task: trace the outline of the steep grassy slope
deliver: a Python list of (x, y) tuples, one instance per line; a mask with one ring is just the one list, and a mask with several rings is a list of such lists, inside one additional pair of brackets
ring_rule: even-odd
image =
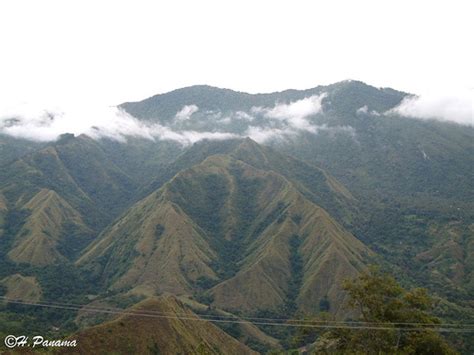
[[(161, 188), (139, 202), (110, 227), (85, 252), (77, 264), (96, 274), (115, 289), (150, 295), (165, 292), (188, 294), (205, 291), (215, 285), (209, 292), (219, 307), (253, 313), (259, 310), (274, 310), (285, 308), (289, 313), (298, 309), (313, 313), (319, 310), (319, 301), (326, 298), (336, 306), (344, 297), (339, 284), (343, 278), (353, 276), (364, 267), (364, 257), (369, 255), (370, 251), (329, 216), (324, 210), (305, 198), (289, 180), (274, 171), (258, 169), (229, 155), (214, 155), (195, 166), (179, 173)], [(254, 144), (245, 141), (243, 147)], [(338, 312), (337, 306), (331, 311)]]
[(262, 210), (263, 220), (254, 227), (252, 232), (262, 229), (259, 236), (255, 236), (255, 242), (249, 243), (248, 254), (244, 259), (239, 261), (241, 267), (235, 276), (215, 286), (210, 292), (214, 297), (214, 303), (218, 306), (236, 311), (252, 312), (263, 309), (277, 311), (283, 308), (290, 312), (297, 309), (306, 313), (314, 314), (319, 311), (321, 301), (326, 298), (331, 304), (330, 310), (339, 316), (338, 311), (344, 300), (344, 295), (341, 291), (340, 283), (343, 279), (355, 276), (364, 266), (364, 258), (370, 253), (366, 247), (341, 227), (322, 209), (307, 200), (293, 188), (285, 185), (285, 189), (270, 197), (271, 204), (265, 199), (257, 208)]
[(272, 148), (260, 145), (250, 138), (221, 141), (206, 141), (197, 143), (187, 149), (174, 161), (158, 171), (156, 178), (141, 192), (146, 195), (159, 188), (180, 171), (191, 167), (204, 161), (207, 157), (217, 154), (225, 154), (242, 161), (258, 169), (275, 171), (290, 181), (305, 196), (328, 211), (341, 222), (350, 222), (357, 214), (358, 202), (347, 189), (325, 171), (288, 155), (282, 154)]
[[(166, 124), (173, 122), (174, 115), (186, 105), (197, 105), (199, 110), (188, 123), (187, 129), (211, 129), (204, 125), (216, 111), (223, 113), (241, 111), (252, 114), (252, 107), (273, 107), (278, 103), (287, 103), (324, 92), (328, 95), (323, 101), (323, 114), (308, 117), (312, 124), (328, 126), (317, 134), (303, 133), (294, 138), (267, 142), (276, 150), (288, 153), (328, 171), (347, 187), (358, 201), (357, 208), (364, 213), (355, 213), (350, 203), (334, 203), (326, 198), (318, 199), (322, 191), (319, 187), (313, 197), (296, 184), (296, 179), (278, 170), (314, 202), (324, 208), (347, 228), (398, 268), (414, 282), (424, 282), (424, 267), (417, 257), (444, 242), (432, 236), (429, 226), (453, 221), (463, 224), (462, 229), (467, 230), (473, 219), (474, 145), (474, 134), (472, 128), (451, 124), (386, 115), (383, 113), (399, 104), (406, 94), (389, 89), (378, 89), (353, 80), (302, 91), (290, 90), (279, 93), (252, 95), (204, 86), (186, 88), (150, 98), (141, 102), (125, 104), (121, 106), (137, 117)], [(185, 153), (166, 169), (157, 172), (158, 176), (148, 193), (159, 187), (179, 171), (198, 163), (211, 154), (221, 153), (227, 154), (236, 147), (228, 142), (204, 142)], [(238, 125), (235, 132), (242, 133), (256, 121), (238, 120), (231, 125)], [(442, 253), (440, 258), (447, 268), (456, 268), (458, 262)], [(225, 130), (229, 128), (221, 122), (213, 120), (212, 130)], [(338, 126), (347, 128), (350, 134), (342, 134), (330, 129)], [(448, 284), (444, 293), (453, 295), (458, 291)], [(300, 171), (286, 162), (287, 172)], [(252, 165), (252, 155), (247, 153), (245, 161)], [(460, 285), (459, 291), (465, 294), (466, 290)], [(319, 176), (314, 170), (309, 176)], [(431, 290), (439, 292), (440, 288), (436, 286)], [(468, 259), (463, 258), (463, 268)]]
[(253, 344), (252, 349), (266, 349), (281, 350), (282, 348), (279, 340), (269, 335), (264, 332), (250, 321), (239, 317), (232, 313), (225, 311), (214, 306), (211, 307), (208, 305), (197, 302), (195, 299), (185, 296), (178, 297), (178, 299), (200, 316), (213, 316), (228, 319), (232, 319), (237, 321), (240, 323), (216, 323), (216, 325), (240, 341), (246, 344)]
[(98, 228), (102, 227), (123, 208), (132, 197), (135, 187), (134, 183), (111, 162), (96, 142), (86, 136), (74, 137), (70, 135), (64, 135), (60, 140), (21, 158), (4, 167), (0, 172), (0, 190), (11, 205), (19, 209), (43, 188), (55, 191), (82, 214), (87, 224)]
[(114, 288), (127, 288), (134, 287), (136, 292), (150, 294), (157, 292), (170, 292), (176, 294), (191, 292), (191, 285), (200, 275), (216, 279), (215, 272), (208, 266), (216, 256), (205, 239), (203, 231), (175, 205), (162, 199), (161, 195), (155, 194), (145, 200), (138, 203), (113, 225), (107, 229), (99, 240), (90, 247), (77, 262), (87, 268), (96, 263), (95, 268), (102, 273), (108, 282), (113, 284)]
[[(451, 239), (447, 233), (440, 233), (441, 239), (431, 233), (431, 226), (454, 222), (467, 232), (474, 220), (474, 129), (471, 127), (431, 120), (419, 120), (385, 113), (398, 105), (407, 94), (390, 89), (376, 88), (357, 81), (347, 81), (302, 91), (292, 90), (269, 94), (253, 95), (204, 86), (195, 86), (152, 97), (140, 102), (123, 104), (123, 108), (140, 119), (175, 125), (174, 115), (186, 105), (197, 105), (199, 109), (186, 124), (186, 129), (214, 131), (229, 131), (244, 136), (249, 128), (258, 124), (259, 117), (252, 108), (271, 108), (322, 93), (327, 95), (322, 101), (322, 112), (307, 117), (308, 122), (321, 128), (317, 133), (301, 132), (297, 135), (280, 139), (270, 139), (265, 143), (279, 152), (288, 154), (327, 171), (345, 186), (357, 200), (360, 213), (354, 214), (351, 210), (342, 212), (343, 219), (329, 206), (322, 204), (327, 200), (313, 201), (328, 211), (355, 235), (383, 256), (406, 281), (431, 287), (431, 291), (450, 297), (451, 301), (473, 296), (462, 283), (454, 287), (451, 282), (440, 282), (436, 273), (425, 274), (426, 267), (417, 256), (438, 248), (442, 244), (449, 245)], [(203, 147), (201, 153), (183, 154), (176, 162), (174, 173), (158, 178), (152, 187), (157, 188), (193, 160), (195, 165), (206, 151)], [(470, 268), (468, 258), (451, 258), (449, 253), (440, 253), (436, 264), (446, 269)], [(249, 119), (240, 119), (234, 114), (239, 111), (248, 114)], [(218, 143), (208, 143), (208, 153), (215, 149)], [(230, 124), (218, 119), (231, 116)], [(220, 153), (228, 154), (228, 146)]]
[(40, 300), (42, 293), (41, 288), (38, 283), (35, 277), (31, 277), (23, 276), (19, 274), (16, 274), (6, 277), (0, 281), (0, 284), (6, 287), (6, 292), (5, 297), (12, 299), (32, 302), (36, 302)]
[(114, 320), (79, 332), (70, 338), (77, 339), (78, 347), (69, 349), (65, 348), (58, 350), (58, 354), (111, 354), (151, 354), (156, 353), (165, 354), (256, 354), (256, 353), (212, 324), (201, 319), (174, 297), (151, 298), (141, 302), (129, 310), (130, 313), (147, 313), (161, 314), (161, 317), (153, 317), (124, 315)]
[[(12, 249), (8, 253), (9, 258), (18, 263), (25, 263), (40, 266), (56, 263), (63, 260), (66, 257), (60, 252), (68, 251), (67, 256), (76, 252), (75, 248), (79, 249), (89, 242), (92, 231), (85, 225), (81, 216), (75, 209), (55, 192), (47, 189), (42, 189), (28, 202), (22, 207), (30, 212), (23, 226), (15, 237), (13, 241)], [(75, 234), (63, 236), (65, 229), (67, 234)]]
[(348, 189), (325, 171), (315, 166), (311, 165), (287, 155), (279, 153), (273, 149), (258, 144), (247, 137), (243, 142), (236, 147), (229, 155), (248, 164), (258, 169), (274, 171), (283, 176), (288, 180), (306, 197), (329, 212), (334, 217), (343, 222), (351, 223), (353, 218), (357, 218), (357, 210), (359, 207), (357, 201)]

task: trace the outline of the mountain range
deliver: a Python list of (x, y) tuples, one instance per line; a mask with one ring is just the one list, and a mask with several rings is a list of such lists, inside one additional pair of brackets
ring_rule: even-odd
[[(53, 142), (39, 143), (0, 135), (0, 288), (4, 294), (27, 300), (92, 304), (186, 312), (197, 318), (204, 309), (240, 317), (298, 318), (329, 313), (334, 320), (350, 319), (341, 282), (356, 276), (374, 262), (397, 276), (403, 284), (428, 288), (437, 298), (436, 312), (444, 319), (474, 319), (474, 128), (457, 124), (403, 117), (394, 110), (409, 94), (386, 88), (375, 88), (353, 80), (302, 91), (290, 90), (277, 93), (253, 95), (205, 86), (193, 86), (120, 106), (120, 110), (162, 134), (154, 140), (132, 135), (125, 141), (65, 133)], [(178, 329), (187, 341), (165, 344), (158, 339), (137, 345), (136, 352), (155, 347), (160, 351), (190, 351), (202, 347), (228, 353), (249, 353), (287, 346), (284, 333), (264, 326), (251, 331), (255, 336), (204, 321), (203, 330), (179, 323), (142, 321), (127, 316), (104, 319), (92, 314), (86, 323), (77, 313), (34, 312), (38, 325), (53, 325), (68, 335), (75, 333), (82, 339), (106, 336), (110, 329), (155, 329), (175, 340)], [(24, 314), (24, 323), (30, 321), (28, 308), (5, 304), (0, 311), (0, 334), (7, 333), (12, 313)], [(473, 345), (463, 340), (464, 350)], [(26, 287), (34, 291), (21, 296)]]

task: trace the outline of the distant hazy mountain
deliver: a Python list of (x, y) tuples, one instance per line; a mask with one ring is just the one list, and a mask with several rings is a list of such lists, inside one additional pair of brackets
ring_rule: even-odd
[(132, 102), (124, 103), (120, 106), (135, 117), (148, 120), (156, 120), (169, 123), (184, 106), (196, 105), (200, 111), (230, 113), (238, 111), (249, 112), (255, 107), (273, 107), (277, 103), (288, 103), (324, 93), (328, 95), (327, 101), (333, 102), (333, 107), (340, 106), (350, 106), (357, 110), (365, 105), (369, 106), (371, 110), (375, 110), (379, 112), (384, 112), (397, 105), (408, 94), (389, 89), (378, 89), (357, 81), (348, 81), (326, 86), (320, 86), (306, 90), (290, 90), (267, 94), (250, 94), (203, 85), (184, 88), (167, 93), (154, 96), (139, 102)]

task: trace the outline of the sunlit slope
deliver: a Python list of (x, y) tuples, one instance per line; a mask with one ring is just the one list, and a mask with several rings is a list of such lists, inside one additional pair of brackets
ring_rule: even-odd
[(169, 354), (257, 354), (249, 348), (224, 332), (213, 324), (201, 319), (173, 296), (147, 299), (132, 307), (129, 312), (153, 314), (150, 316), (143, 316), (123, 315), (112, 321), (86, 329), (75, 334), (70, 338), (77, 340), (78, 347), (74, 348), (62, 348), (57, 353), (64, 354), (72, 353), (77, 354), (146, 354), (150, 353)]
[[(56, 263), (63, 260), (65, 257), (61, 252), (61, 248), (67, 249), (72, 247), (64, 243), (82, 244), (80, 240), (71, 240), (71, 236), (63, 236), (64, 232), (75, 233), (77, 238), (85, 237), (92, 231), (85, 225), (81, 216), (75, 209), (55, 192), (47, 189), (43, 189), (22, 207), (30, 213), (23, 226), (15, 237), (13, 241), (12, 249), (8, 252), (8, 257), (12, 260), (18, 263), (25, 263), (40, 266)], [(82, 243), (83, 244), (89, 240), (85, 239)]]
[(208, 291), (215, 304), (224, 309), (239, 309), (245, 312), (255, 312), (262, 309), (276, 310), (280, 307), (292, 307), (311, 312), (318, 312), (320, 299), (328, 299), (331, 304), (339, 304), (344, 296), (340, 289), (342, 278), (353, 276), (364, 267), (364, 258), (370, 254), (370, 250), (344, 229), (323, 209), (309, 200), (287, 178), (272, 170), (258, 169), (229, 155), (218, 154), (209, 157), (201, 163), (180, 172), (161, 188), (135, 205), (113, 224), (85, 251), (77, 264), (96, 274), (115, 289), (151, 295), (166, 292), (191, 295), (195, 291)]

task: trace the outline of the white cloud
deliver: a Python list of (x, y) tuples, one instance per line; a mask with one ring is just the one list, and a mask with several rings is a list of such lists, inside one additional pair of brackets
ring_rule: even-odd
[(279, 139), (283, 138), (287, 136), (296, 134), (295, 131), (276, 128), (260, 127), (254, 126), (250, 126), (243, 135), (250, 138), (259, 143), (263, 143), (270, 140), (275, 139)]
[[(219, 112), (208, 112), (201, 118), (205, 120), (211, 117), (219, 130), (206, 131), (191, 129), (179, 129), (173, 121), (168, 125), (139, 120), (121, 109), (113, 106), (108, 107), (96, 105), (79, 106), (71, 105), (46, 109), (42, 105), (22, 104), (5, 108), (0, 108), (0, 132), (16, 137), (39, 141), (52, 141), (58, 138), (62, 133), (86, 134), (95, 139), (108, 138), (123, 142), (129, 137), (139, 137), (151, 140), (172, 140), (184, 145), (188, 145), (204, 139), (219, 140), (249, 136), (258, 142), (263, 142), (273, 139), (286, 139), (297, 135), (302, 132), (308, 132), (316, 134), (320, 131), (337, 132), (349, 132), (351, 127), (332, 127), (324, 125), (316, 125), (307, 120), (309, 116), (321, 112), (321, 101), (326, 95), (318, 95), (287, 104), (277, 104), (272, 108), (259, 107), (252, 110), (253, 115), (240, 111), (234, 112), (224, 116)], [(199, 108), (195, 105), (187, 105), (175, 115), (181, 119), (188, 119)], [(240, 120), (244, 124), (243, 133), (235, 133), (228, 124), (234, 119)], [(253, 123), (258, 116), (264, 120), (257, 123)]]
[(411, 96), (407, 97), (396, 107), (387, 112), (387, 114), (398, 114), (403, 116), (421, 119), (433, 119), (441, 121), (448, 121), (470, 126), (474, 126), (473, 110), (474, 104), (474, 91), (468, 90), (463, 92), (451, 93), (447, 95), (439, 93), (433, 94), (428, 94), (417, 96)]
[(97, 135), (97, 130), (108, 136), (116, 136), (126, 131), (131, 135), (142, 134), (141, 123), (117, 108), (97, 105), (87, 105), (87, 107), (80, 105), (64, 105), (60, 107), (52, 105), (42, 105), (32, 102), (27, 103), (21, 103), (0, 109), (0, 132), (14, 136), (39, 141), (50, 141), (54, 140), (62, 133), (86, 134)]
[(357, 109), (356, 113), (359, 114), (367, 114), (368, 112), (368, 107), (369, 106), (365, 105), (363, 106), (358, 109)]
[(86, 134), (96, 139), (105, 137), (126, 143), (126, 137), (139, 137), (151, 140), (172, 140), (184, 145), (191, 144), (203, 139), (218, 140), (233, 138), (237, 135), (227, 132), (201, 132), (190, 130), (175, 131), (171, 128), (158, 124), (147, 123), (139, 120), (117, 107), (78, 107), (72, 106), (60, 109), (47, 110), (38, 105), (23, 104), (0, 111), (0, 132), (16, 137), (39, 141), (52, 141), (58, 138), (62, 133)]
[[(201, 140), (207, 139), (210, 140), (224, 140), (234, 138), (239, 138), (239, 136), (235, 134), (227, 132), (209, 132), (187, 131), (183, 131), (178, 133), (182, 136), (181, 144), (192, 144)], [(163, 136), (162, 139), (166, 139)]]
[(367, 105), (365, 105), (356, 110), (356, 114), (359, 115), (365, 115), (369, 114), (375, 116), (380, 116), (380, 113), (375, 110), (371, 110), (370, 113)]
[(238, 111), (235, 113), (235, 117), (238, 119), (250, 121), (253, 121), (254, 119), (254, 117), (243, 111)]
[(185, 105), (175, 116), (175, 120), (180, 121), (182, 121), (190, 119), (193, 114), (199, 110), (198, 106), (194, 105)]
[(283, 119), (281, 120), (295, 117), (302, 118), (310, 116), (321, 112), (322, 108), (321, 102), (327, 95), (324, 93), (320, 95), (316, 95), (293, 102), (286, 104), (278, 104), (273, 108), (269, 109), (265, 109), (265, 116), (272, 118)]
[(284, 123), (290, 128), (296, 130), (307, 131), (315, 133), (317, 128), (307, 120), (308, 117), (322, 112), (322, 100), (327, 96), (326, 92), (321, 94), (313, 96), (292, 102), (288, 104), (277, 104), (272, 108), (254, 107), (250, 110), (256, 114), (262, 114), (265, 118), (275, 119)]

